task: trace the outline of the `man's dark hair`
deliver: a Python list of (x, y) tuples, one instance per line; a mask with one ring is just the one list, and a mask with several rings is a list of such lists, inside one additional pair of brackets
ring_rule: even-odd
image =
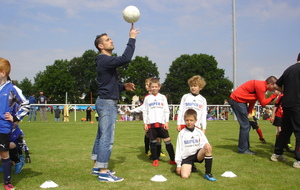
[(269, 77), (265, 80), (267, 84), (271, 83), (275, 83), (277, 80), (278, 79), (274, 76), (271, 76)]
[(300, 52), (298, 55), (297, 62), (299, 62), (300, 60)]
[(98, 48), (98, 44), (102, 43), (101, 37), (106, 36), (108, 35), (106, 33), (102, 33), (102, 34), (96, 36), (96, 38), (94, 42), (95, 47), (97, 48), (100, 53), (102, 51)]

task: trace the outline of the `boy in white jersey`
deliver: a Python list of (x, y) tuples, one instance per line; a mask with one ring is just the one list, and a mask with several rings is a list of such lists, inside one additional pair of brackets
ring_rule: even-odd
[[(150, 140), (147, 136), (147, 133), (146, 132), (144, 138), (145, 154), (147, 156), (151, 156), (150, 147)], [(135, 108), (124, 113), (127, 113), (125, 114), (137, 113), (141, 113), (143, 109), (143, 105), (145, 104), (142, 104), (142, 105)], [(162, 156), (166, 156), (165, 155), (161, 150), (161, 139), (159, 138), (157, 138), (157, 143), (156, 143), (158, 155)], [(150, 80), (153, 78), (149, 78), (145, 79), (145, 89), (147, 90), (148, 94), (145, 95), (145, 97), (151, 94), (150, 85), (149, 87)], [(152, 157), (149, 158), (152, 159)]]
[(156, 145), (158, 137), (163, 138), (166, 146), (166, 149), (169, 155), (170, 159), (170, 164), (176, 164), (174, 160), (175, 155), (174, 154), (174, 149), (170, 139), (168, 131), (169, 127), (169, 117), (170, 113), (167, 100), (165, 96), (159, 93), (161, 85), (158, 79), (152, 78), (149, 84), (151, 93), (146, 97), (144, 101), (142, 110), (143, 114), (144, 128), (147, 134), (147, 136), (150, 140), (150, 148), (153, 161), (152, 166), (159, 166), (158, 160), (159, 156), (157, 151), (157, 147)]
[(205, 165), (205, 171), (204, 178), (210, 181), (216, 181), (216, 180), (211, 173), (212, 167), (212, 148), (207, 139), (204, 133), (198, 128), (195, 125), (197, 121), (197, 113), (194, 109), (189, 109), (184, 113), (184, 118), (186, 125), (186, 127), (182, 129), (179, 133), (177, 138), (176, 149), (175, 160), (177, 165), (176, 172), (179, 175), (183, 178), (189, 178), (191, 172), (192, 166), (194, 162), (198, 162), (202, 163), (204, 159)]
[(205, 79), (198, 75), (195, 75), (188, 80), (188, 84), (190, 88), (190, 93), (183, 95), (180, 104), (178, 111), (177, 127), (177, 131), (178, 131), (182, 130), (185, 126), (184, 115), (185, 111), (189, 109), (194, 109), (197, 113), (197, 121), (195, 125), (201, 129), (204, 133), (205, 134), (207, 122), (206, 123), (207, 117), (207, 102), (205, 98), (200, 94), (200, 91), (204, 88), (206, 84)]

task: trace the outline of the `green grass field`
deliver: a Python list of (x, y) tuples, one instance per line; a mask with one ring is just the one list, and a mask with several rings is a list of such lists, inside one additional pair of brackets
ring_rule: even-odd
[[(290, 162), (282, 163), (271, 162), (269, 159), (273, 151), (272, 145), (275, 140), (275, 127), (271, 125), (269, 121), (258, 121), (263, 131), (267, 144), (263, 144), (259, 141), (256, 131), (251, 130), (250, 136), (251, 149), (259, 153), (256, 155), (242, 155), (237, 153), (238, 123), (231, 119), (227, 121), (208, 121), (207, 136), (213, 148), (213, 174), (217, 180), (216, 182), (209, 182), (203, 178), (204, 164), (198, 164), (196, 165), (200, 172), (192, 174), (189, 179), (182, 179), (173, 172), (176, 166), (168, 164), (169, 158), (167, 155), (161, 159), (159, 167), (153, 167), (150, 160), (144, 154), (144, 150), (143, 139), (144, 133), (142, 121), (118, 121), (116, 125), (115, 140), (113, 151), (109, 165), (109, 169), (116, 171), (116, 176), (125, 177), (124, 181), (117, 183), (107, 183), (99, 182), (96, 177), (91, 175), (91, 170), (93, 163), (90, 159), (91, 152), (97, 128), (97, 123), (81, 122), (79, 118), (84, 117), (85, 112), (77, 112), (77, 122), (74, 122), (73, 114), (71, 114), (70, 122), (54, 122), (54, 115), (48, 114), (49, 122), (28, 122), (26, 117), (20, 125), (25, 134), (25, 139), (30, 149), (31, 155), (32, 163), (25, 164), (21, 174), (12, 174), (12, 182), (18, 190), (28, 190), (41, 189), (40, 185), (49, 179), (60, 185), (56, 189), (94, 190), (119, 189), (137, 190), (194, 189), (228, 189), (232, 190), (249, 189), (268, 189), (273, 190), (280, 189), (297, 189), (300, 184), (300, 170), (292, 168), (294, 159), (292, 153), (284, 153)], [(177, 135), (175, 120), (170, 122), (171, 127), (170, 135), (175, 148)], [(165, 182), (153, 182), (149, 179), (158, 174), (162, 175), (168, 180)], [(226, 178), (220, 176), (226, 171), (231, 171), (238, 176), (234, 178)], [(163, 144), (162, 150), (167, 153)], [(292, 145), (294, 145), (294, 137), (292, 137)]]

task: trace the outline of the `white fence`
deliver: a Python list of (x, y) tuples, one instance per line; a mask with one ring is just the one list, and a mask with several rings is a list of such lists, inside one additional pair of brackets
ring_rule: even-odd
[[(70, 111), (73, 111), (70, 113), (74, 114), (74, 121), (76, 121), (76, 115), (77, 111), (81, 111), (86, 110), (88, 106), (95, 110), (95, 104), (43, 104), (43, 106), (47, 106), (49, 110), (52, 109), (53, 109), (57, 106), (59, 106), (59, 108), (63, 110), (66, 105)], [(219, 120), (223, 118), (223, 113), (224, 115), (225, 110), (228, 110), (229, 114), (233, 112), (232, 111), (230, 105), (207, 105), (208, 110), (213, 110), (216, 120)], [(171, 120), (175, 120), (176, 118), (177, 111), (179, 107), (179, 104), (169, 104), (170, 114), (170, 118)], [(257, 111), (256, 110), (256, 115), (258, 119), (261, 116), (262, 110), (260, 105), (256, 105), (255, 107)], [(130, 109), (132, 109), (137, 106), (135, 106), (131, 104), (118, 104), (118, 107), (125, 106), (126, 106)], [(41, 106), (41, 104), (30, 104), (37, 107), (36, 108), (38, 109), (38, 106)], [(271, 107), (273, 106), (268, 106)]]

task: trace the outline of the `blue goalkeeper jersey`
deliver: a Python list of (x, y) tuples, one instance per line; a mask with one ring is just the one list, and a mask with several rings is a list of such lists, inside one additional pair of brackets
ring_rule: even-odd
[(12, 129), (12, 131), (10, 135), (10, 142), (14, 142), (16, 145), (21, 142), (19, 140), (20, 135), (22, 137), (24, 137), (24, 133), (23, 132), (19, 127), (19, 125), (16, 125), (14, 129)]
[[(13, 116), (14, 120), (14, 121), (21, 120), (28, 112), (30, 107), (29, 102), (23, 95), (21, 90), (17, 87), (10, 82), (12, 81), (7, 81), (7, 82), (1, 85), (0, 88), (0, 133), (7, 134), (11, 132), (13, 126), (13, 122), (5, 120), (4, 113), (8, 112)], [(19, 105), (17, 110), (14, 110), (16, 105), (17, 104)]]

